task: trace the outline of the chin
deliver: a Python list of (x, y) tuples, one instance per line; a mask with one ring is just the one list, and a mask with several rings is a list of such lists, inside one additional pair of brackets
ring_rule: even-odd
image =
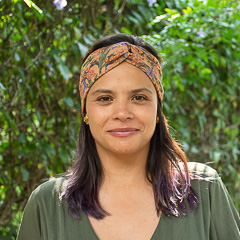
[(100, 142), (96, 142), (96, 144), (97, 150), (105, 152), (105, 154), (109, 154), (112, 155), (116, 154), (116, 156), (119, 155), (126, 155), (124, 156), (131, 155), (138, 155), (142, 153), (148, 152), (150, 144), (150, 140), (149, 143), (147, 140), (145, 144), (141, 141), (136, 141), (133, 139), (126, 141), (126, 138), (125, 140), (117, 141), (112, 141)]
[(113, 147), (111, 150), (112, 153), (116, 153), (118, 155), (128, 155), (137, 154), (141, 152), (141, 149), (142, 151), (144, 147), (141, 147), (137, 146), (139, 147), (130, 146), (129, 144), (126, 146), (119, 146), (120, 144), (116, 147)]

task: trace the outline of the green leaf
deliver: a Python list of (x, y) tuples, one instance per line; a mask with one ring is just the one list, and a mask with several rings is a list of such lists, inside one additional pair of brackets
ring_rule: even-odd
[(71, 108), (75, 107), (74, 106), (74, 102), (72, 98), (70, 97), (64, 97), (63, 99), (66, 104)]
[(72, 23), (73, 21), (74, 20), (70, 18), (66, 18), (63, 20), (63, 24), (64, 23), (68, 25)]
[(81, 30), (79, 28), (75, 27), (74, 26), (74, 31), (75, 37), (78, 41), (81, 37)]
[(121, 28), (121, 32), (129, 34), (131, 34), (131, 30), (127, 29), (129, 28), (123, 27)]
[(190, 14), (192, 11), (191, 7), (188, 6), (187, 9), (183, 9), (183, 12), (186, 14)]
[(59, 154), (61, 159), (64, 163), (68, 163), (69, 157), (69, 156), (66, 151), (61, 148), (59, 151)]
[(78, 41), (76, 40), (75, 42), (79, 48), (80, 51), (82, 56), (83, 56), (87, 53), (88, 49), (88, 47), (87, 47)]
[(17, 68), (16, 69), (22, 79), (25, 80), (26, 79), (24, 71), (19, 67)]
[(27, 181), (29, 178), (29, 173), (22, 165), (21, 167), (21, 171), (23, 179), (23, 181)]
[(6, 89), (0, 81), (0, 88), (4, 90), (6, 90)]
[(41, 115), (40, 111), (36, 110), (36, 115), (39, 121), (41, 120)]
[(14, 57), (17, 62), (19, 62), (21, 60), (20, 55), (16, 52), (14, 52)]
[(49, 144), (46, 143), (42, 145), (43, 150), (47, 153), (48, 156), (54, 155), (55, 153), (55, 149)]
[(34, 5), (32, 5), (33, 9), (39, 20), (42, 20), (43, 18), (43, 13), (41, 9), (39, 7), (38, 9), (38, 5), (37, 7), (34, 3)]
[(220, 161), (221, 157), (221, 152), (219, 151), (213, 151), (209, 153), (210, 155), (210, 159), (214, 161), (215, 165), (216, 164)]
[(25, 133), (21, 133), (18, 138), (18, 141), (22, 143), (26, 143), (27, 141), (26, 134)]
[(35, 3), (30, 0), (23, 0), (31, 9), (32, 7), (34, 11), (39, 19), (40, 20), (42, 20), (43, 16), (43, 12)]
[(158, 16), (150, 23), (153, 25), (156, 23), (158, 23), (162, 21), (162, 20), (167, 18), (167, 15), (165, 14), (163, 15)]
[(175, 14), (179, 13), (178, 10), (174, 9), (165, 8), (165, 11), (170, 14), (172, 15)]
[(3, 116), (4, 116), (6, 121), (7, 121), (10, 126), (12, 123), (13, 122), (11, 117), (10, 116), (5, 110), (1, 109), (0, 108), (0, 112), (2, 112)]
[(9, 147), (9, 142), (3, 142), (2, 144), (1, 142), (0, 148), (0, 152), (3, 152), (6, 148), (7, 150), (8, 145)]
[(60, 64), (59, 63), (58, 67), (64, 79), (67, 80), (72, 76), (71, 72), (70, 72), (68, 67), (66, 65)]
[(191, 149), (192, 154), (193, 153), (197, 153), (198, 155), (199, 151), (199, 148), (195, 146), (192, 146)]

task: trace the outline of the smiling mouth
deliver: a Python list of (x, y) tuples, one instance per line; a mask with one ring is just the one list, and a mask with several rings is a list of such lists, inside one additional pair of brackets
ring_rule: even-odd
[(119, 128), (117, 129), (113, 129), (106, 132), (110, 133), (112, 136), (119, 137), (126, 137), (131, 136), (139, 132), (141, 130), (134, 128)]

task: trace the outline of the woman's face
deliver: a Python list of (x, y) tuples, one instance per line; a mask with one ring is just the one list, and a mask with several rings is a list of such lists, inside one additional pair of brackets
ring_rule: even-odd
[(92, 134), (95, 141), (97, 150), (101, 158), (101, 153), (108, 154), (126, 155), (138, 153), (146, 154), (149, 151), (150, 141), (156, 127), (157, 107), (157, 94), (155, 88), (150, 80), (145, 73), (133, 65), (124, 62), (119, 65), (99, 78), (93, 85), (89, 91), (86, 102), (86, 112), (89, 120), (88, 123)]

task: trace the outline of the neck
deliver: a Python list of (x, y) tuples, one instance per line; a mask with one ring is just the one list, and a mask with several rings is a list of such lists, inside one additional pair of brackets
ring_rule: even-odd
[(119, 155), (115, 154), (105, 153), (101, 151), (98, 151), (103, 170), (103, 175), (102, 186), (105, 185), (114, 187), (117, 186), (127, 187), (139, 185), (147, 182), (146, 179), (146, 165), (148, 154), (147, 152), (143, 154), (140, 152), (136, 154), (123, 155)]

